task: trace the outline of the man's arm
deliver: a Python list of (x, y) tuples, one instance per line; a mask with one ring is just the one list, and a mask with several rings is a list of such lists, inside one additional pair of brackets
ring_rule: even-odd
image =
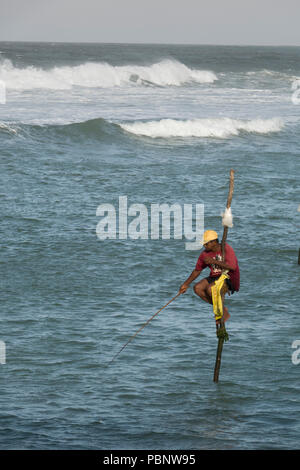
[(180, 287), (179, 291), (181, 294), (186, 292), (191, 282), (193, 282), (199, 275), (201, 271), (202, 270), (197, 270), (195, 269), (190, 275), (187, 279)]
[(221, 268), (221, 269), (234, 271), (236, 268), (236, 264), (230, 263), (230, 264), (213, 258), (207, 257), (205, 258), (205, 262), (209, 265), (213, 264)]

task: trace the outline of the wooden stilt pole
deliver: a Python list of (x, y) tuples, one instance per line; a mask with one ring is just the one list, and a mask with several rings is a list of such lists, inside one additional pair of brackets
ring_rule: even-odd
[[(219, 379), (219, 374), (221, 363), (222, 351), (223, 349), (224, 339), (220, 337), (219, 336), (218, 343), (216, 358), (214, 373), (214, 382), (217, 383)], [(221, 323), (218, 327), (217, 325), (217, 332), (219, 327), (220, 329), (221, 327)]]
[[(223, 318), (221, 318), (220, 323), (216, 327), (216, 332), (218, 339), (218, 344), (216, 358), (214, 373), (214, 382), (218, 383), (221, 363), (221, 359), (223, 346), (224, 341), (227, 333), (226, 332), (225, 326)], [(228, 210), (231, 206), (232, 199), (234, 187), (234, 171), (232, 168), (230, 171), (230, 182), (226, 208), (227, 207)], [(222, 260), (225, 261), (225, 245), (228, 231), (228, 227), (224, 225), (223, 235), (221, 244), (222, 248)], [(224, 313), (224, 296), (222, 296), (223, 308)]]

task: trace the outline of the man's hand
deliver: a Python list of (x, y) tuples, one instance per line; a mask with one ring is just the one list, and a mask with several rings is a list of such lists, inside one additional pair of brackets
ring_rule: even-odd
[(231, 266), (224, 262), (210, 257), (206, 257), (204, 260), (207, 265), (214, 265), (222, 269), (229, 270), (235, 270), (235, 267)]
[(179, 289), (179, 293), (182, 294), (186, 292), (186, 291), (189, 287), (192, 282), (198, 277), (201, 271), (200, 269), (199, 271), (195, 269), (186, 280), (180, 287)]
[(179, 293), (182, 294), (186, 292), (189, 287), (189, 285), (185, 283), (181, 285), (179, 289)]

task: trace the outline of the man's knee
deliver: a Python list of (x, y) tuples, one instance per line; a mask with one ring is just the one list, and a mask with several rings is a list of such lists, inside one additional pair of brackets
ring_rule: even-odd
[(195, 293), (199, 296), (201, 296), (205, 295), (205, 292), (207, 288), (207, 280), (205, 283), (203, 279), (202, 281), (198, 282), (200, 283), (195, 284), (193, 288)]
[(198, 283), (193, 286), (193, 291), (194, 289), (195, 294), (199, 295), (201, 295), (199, 294), (203, 292), (203, 288), (201, 287), (201, 283)]

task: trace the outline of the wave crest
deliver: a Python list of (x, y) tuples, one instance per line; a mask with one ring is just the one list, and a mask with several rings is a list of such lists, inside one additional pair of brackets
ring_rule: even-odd
[(47, 70), (30, 66), (23, 68), (15, 67), (10, 60), (6, 59), (0, 63), (0, 79), (4, 81), (7, 89), (23, 90), (40, 89), (46, 89), (63, 90), (70, 89), (74, 86), (88, 87), (93, 88), (97, 87), (106, 88), (120, 86), (136, 85), (169, 86), (178, 86), (188, 83), (213, 83), (218, 77), (212, 72), (203, 70), (191, 69), (180, 62), (173, 60), (163, 60), (148, 66), (135, 65), (113, 66), (105, 62), (95, 63), (90, 62), (75, 66), (63, 66), (57, 67)]
[(121, 127), (126, 131), (132, 134), (154, 138), (185, 137), (207, 137), (226, 138), (232, 136), (237, 136), (242, 131), (250, 133), (269, 134), (267, 133), (278, 132), (285, 126), (280, 118), (265, 119), (241, 120), (226, 118), (220, 118), (218, 119), (203, 119), (185, 120), (163, 119), (159, 121), (137, 122), (126, 124), (121, 124)]

